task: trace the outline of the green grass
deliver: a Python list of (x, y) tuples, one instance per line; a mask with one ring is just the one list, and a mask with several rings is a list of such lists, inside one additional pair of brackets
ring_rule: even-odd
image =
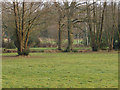
[[(39, 47), (37, 48), (30, 48), (30, 50), (37, 50), (35, 51), (42, 50), (54, 50), (58, 48), (52, 47), (54, 48), (46, 47)], [(91, 47), (81, 47), (77, 48), (72, 48), (76, 50), (80, 50), (87, 49), (85, 50), (90, 49), (91, 51)], [(9, 50), (18, 50), (16, 49), (6, 49)], [(63, 50), (67, 48), (62, 48)], [(4, 49), (3, 47), (2, 49)]]
[[(54, 50), (58, 48), (47, 48), (49, 47), (44, 48), (40, 47), (41, 48), (30, 48), (30, 50), (37, 50), (35, 51), (40, 50)], [(74, 50), (84, 50), (82, 49), (89, 50), (87, 49), (91, 50), (91, 47), (80, 47), (78, 48), (74, 48)], [(62, 48), (64, 50), (67, 48)]]
[(47, 48), (49, 47), (43, 48), (45, 47), (42, 47), (38, 48), (30, 48), (30, 50), (54, 50), (58, 48)]
[[(3, 54), (2, 69), (3, 69), (2, 78), (2, 87), (5, 88), (71, 88), (117, 88), (118, 86), (118, 56), (117, 52), (113, 52), (115, 53), (34, 53), (29, 57), (13, 57), (18, 54), (13, 53), (5, 54)], [(7, 57), (4, 56), (8, 55), (7, 56)]]

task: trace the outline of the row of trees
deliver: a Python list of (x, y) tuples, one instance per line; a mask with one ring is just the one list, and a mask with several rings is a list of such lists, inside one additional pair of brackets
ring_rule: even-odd
[(104, 45), (108, 46), (111, 51), (114, 47), (114, 43), (118, 43), (119, 39), (118, 20), (118, 3), (114, 1), (109, 2), (103, 1), (105, 2), (96, 1), (92, 1), (88, 0), (84, 1), (74, 1), (74, 0), (70, 2), (65, 1), (57, 2), (17, 2), (17, 1), (9, 3), (3, 3), (3, 13), (2, 11), (3, 19), (3, 32), (7, 32), (11, 37), (13, 39), (18, 50), (18, 55), (22, 55), (25, 53), (22, 53), (28, 50), (28, 46), (29, 38), (31, 34), (32, 31), (37, 33), (40, 38), (40, 33), (38, 32), (43, 32), (44, 30), (44, 35), (48, 36), (46, 35), (46, 30), (52, 30), (52, 32), (51, 36), (55, 36), (55, 39), (57, 36), (58, 48), (60, 50), (62, 50), (62, 42), (63, 38), (67, 39), (68, 43), (66, 49), (67, 52), (73, 51), (73, 43), (75, 34), (77, 34), (82, 31), (82, 33), (86, 34), (90, 41), (90, 47), (91, 45), (93, 51), (97, 51), (103, 47), (104, 47)]

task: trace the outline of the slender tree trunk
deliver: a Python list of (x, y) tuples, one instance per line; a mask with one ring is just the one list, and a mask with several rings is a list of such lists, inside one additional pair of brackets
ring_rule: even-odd
[(28, 30), (26, 37), (25, 43), (25, 47), (27, 50), (28, 44), (29, 36), (30, 34)]
[(115, 4), (112, 0), (111, 4), (112, 14), (113, 23), (111, 24), (113, 24), (112, 29), (111, 36), (112, 34), (111, 39), (111, 44), (110, 42), (111, 46), (110, 44), (110, 50), (113, 50), (114, 39), (115, 27), (115, 14), (116, 2)]
[(16, 2), (13, 2), (14, 10), (15, 22), (16, 30), (15, 28), (16, 34), (16, 45), (18, 49), (19, 52), (20, 50), (20, 41), (19, 36), (18, 23), (17, 13)]
[(25, 35), (24, 30), (24, 19), (25, 7), (25, 3), (23, 1), (22, 8), (23, 6), (22, 11), (22, 39), (23, 43), (22, 44), (23, 49), (25, 49), (25, 37), (24, 33)]
[[(98, 51), (98, 49), (95, 37), (95, 26), (93, 29), (93, 24), (92, 26), (93, 22), (91, 18), (90, 12), (90, 8), (88, 4), (85, 6), (87, 6), (87, 10), (88, 24), (90, 33), (91, 43), (92, 51)], [(94, 14), (95, 16), (95, 11), (93, 12)], [(94, 33), (93, 31), (94, 28)], [(95, 9), (95, 8), (94, 7), (94, 9)], [(95, 25), (95, 24), (94, 23), (94, 25)]]
[(57, 10), (58, 16), (59, 16), (58, 19), (58, 50), (62, 50), (62, 32), (61, 27), (62, 29), (61, 25), (62, 17), (62, 13), (61, 6), (56, 2), (54, 2), (55, 6)]
[(113, 28), (112, 37), (111, 46), (111, 50), (113, 50), (114, 38), (114, 29), (115, 31), (114, 26), (113, 24)]
[(100, 30), (98, 42), (98, 48), (100, 48), (101, 41), (102, 39), (102, 35), (104, 22), (104, 15), (107, 3), (105, 0), (102, 13), (101, 23), (100, 26)]
[[(61, 24), (61, 19), (59, 19), (59, 24), (58, 37), (58, 50), (62, 50), (61, 46), (62, 42), (62, 37)], [(59, 18), (60, 18), (60, 17), (59, 16)]]

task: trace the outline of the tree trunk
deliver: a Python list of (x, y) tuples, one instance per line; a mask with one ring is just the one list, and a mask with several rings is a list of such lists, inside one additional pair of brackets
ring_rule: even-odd
[(67, 20), (67, 24), (68, 38), (68, 45), (66, 51), (69, 52), (73, 51), (73, 37), (74, 39), (73, 34), (73, 26), (72, 19), (75, 6), (76, 2), (71, 2), (70, 7), (69, 4), (70, 3), (66, 2), (66, 6), (67, 14), (66, 12)]
[(59, 25), (58, 38), (58, 50), (62, 50), (61, 46), (62, 42), (62, 38), (61, 35), (62, 37), (61, 26), (61, 20), (59, 20)]
[(24, 1), (22, 4), (22, 14), (21, 12), (22, 16), (21, 18), (20, 11), (18, 6), (18, 2), (15, 2), (13, 3), (14, 7), (14, 14), (15, 18), (16, 32), (16, 38), (17, 40), (16, 41), (17, 45), (18, 55), (25, 55), (25, 52), (24, 52), (26, 48), (25, 43), (25, 38), (24, 33), (25, 35), (24, 30)]
[(67, 26), (68, 34), (68, 45), (66, 50), (67, 52), (71, 52), (73, 49), (72, 45), (73, 47), (73, 33), (71, 23), (72, 23), (69, 15), (68, 14), (67, 20), (68, 18), (67, 22)]
[(102, 37), (103, 28), (104, 22), (104, 15), (107, 3), (105, 0), (103, 8), (101, 21), (100, 28), (100, 32), (98, 42), (98, 48), (100, 48)]
[[(97, 43), (95, 38), (95, 30), (96, 28), (95, 27), (96, 26), (94, 22), (94, 28), (93, 28), (93, 25), (92, 24), (93, 24), (92, 18), (90, 13), (90, 8), (88, 7), (88, 4), (87, 4), (87, 17), (88, 17), (88, 26), (89, 26), (89, 30), (90, 30), (91, 46), (92, 47), (92, 51), (98, 51), (98, 46), (97, 46)], [(93, 14), (94, 13), (94, 18), (95, 18), (95, 10), (94, 10)], [(93, 32), (93, 29), (94, 29), (94, 32)], [(95, 8), (94, 8), (95, 9)]]

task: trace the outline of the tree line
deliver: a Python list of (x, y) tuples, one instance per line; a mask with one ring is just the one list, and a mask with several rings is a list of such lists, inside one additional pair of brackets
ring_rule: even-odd
[[(48, 37), (48, 35), (50, 35), (50, 37), (54, 37), (56, 39), (58, 47), (58, 50), (62, 50), (63, 38), (67, 39), (67, 45), (65, 51), (68, 52), (72, 52), (74, 49), (73, 44), (75, 36), (79, 34), (80, 31), (81, 33), (86, 35), (89, 40), (92, 51), (97, 51), (103, 48), (104, 46), (110, 48), (108, 49), (113, 51), (114, 47), (120, 48), (118, 46), (120, 38), (120, 36), (118, 26), (119, 26), (118, 21), (119, 10), (118, 3), (114, 1), (109, 2), (105, 1), (96, 1), (92, 0), (92, 1), (88, 0), (84, 1), (77, 1), (73, 0), (70, 2), (66, 1), (56, 2), (21, 2), (13, 1), (15, 2), (2, 3), (3, 7), (2, 9), (3, 21), (2, 25), (3, 29), (3, 34), (6, 32), (11, 39), (14, 40), (15, 46), (17, 47), (19, 56), (20, 55), (24, 55), (27, 50), (29, 50), (29, 40), (33, 32), (36, 33), (36, 36), (42, 36)], [(51, 29), (51, 33), (49, 34), (48, 31), (50, 31)], [(43, 32), (42, 35), (40, 35), (40, 32)]]

